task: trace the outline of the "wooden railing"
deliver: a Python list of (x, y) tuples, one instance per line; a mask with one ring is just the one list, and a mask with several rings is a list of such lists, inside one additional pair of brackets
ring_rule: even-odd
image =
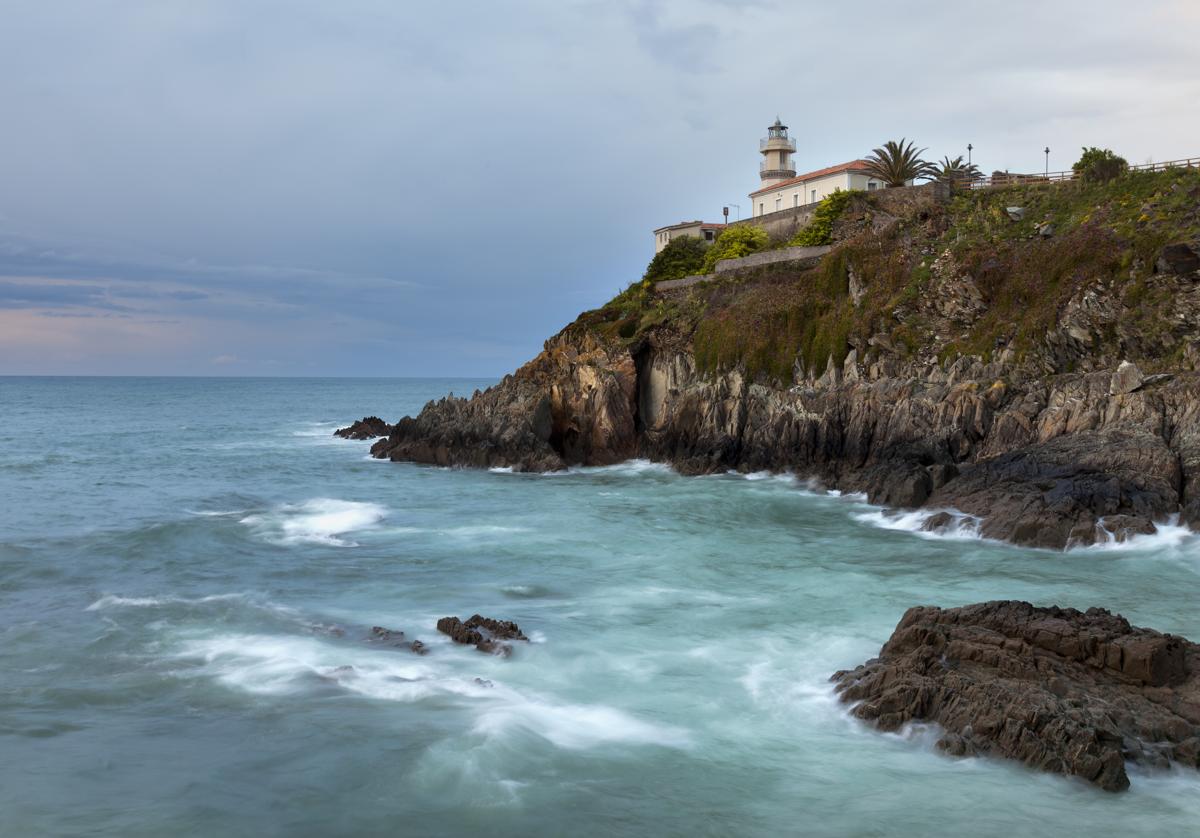
[[(1000, 186), (1066, 182), (1076, 180), (1079, 176), (1075, 171), (1059, 171), (1037, 174), (1009, 173), (997, 173), (991, 176), (983, 176), (968, 180), (964, 179), (951, 181), (955, 187), (965, 189), (981, 189)], [(1128, 166), (1128, 171), (1160, 171), (1176, 168), (1200, 168), (1200, 156), (1177, 160), (1133, 165)]]

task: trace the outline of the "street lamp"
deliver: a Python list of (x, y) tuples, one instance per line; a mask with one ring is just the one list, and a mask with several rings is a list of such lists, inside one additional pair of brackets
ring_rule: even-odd
[(1045, 146), (1044, 152), (1046, 157), (1045, 168), (1045, 173), (1048, 178), (1048, 161), (1050, 150), (1049, 146)]
[[(741, 221), (740, 220), (740, 205), (735, 203), (729, 204), (737, 209), (737, 220)], [(728, 214), (728, 210), (727, 206), (724, 210), (725, 217), (727, 222)]]

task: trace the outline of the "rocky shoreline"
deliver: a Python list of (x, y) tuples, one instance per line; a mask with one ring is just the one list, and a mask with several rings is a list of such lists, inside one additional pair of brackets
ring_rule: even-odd
[[(700, 375), (689, 352), (650, 342), (636, 351), (613, 349), (586, 335), (556, 338), (539, 357), (496, 386), (469, 399), (450, 397), (428, 404), (419, 416), (371, 429), (380, 436), (370, 450), (378, 458), (450, 466), (553, 472), (574, 465), (607, 465), (638, 456), (669, 464), (686, 474), (771, 470), (817, 478), (831, 488), (865, 493), (872, 503), (899, 508), (956, 509), (981, 519), (981, 535), (1024, 545), (1059, 549), (1155, 531), (1155, 523), (1173, 519), (1194, 527), (1200, 519), (1200, 374), (1189, 372), (1152, 378), (1128, 364), (1116, 370), (1026, 378), (1013, 369), (968, 358), (921, 369), (879, 359), (868, 365), (849, 358), (837, 375), (826, 373), (783, 389), (750, 382), (736, 370), (713, 377)], [(337, 433), (361, 434), (363, 422)]]

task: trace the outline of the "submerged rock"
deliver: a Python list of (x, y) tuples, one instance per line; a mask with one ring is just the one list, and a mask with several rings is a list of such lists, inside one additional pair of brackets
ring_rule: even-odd
[(508, 657), (511, 653), (511, 646), (505, 640), (528, 640), (515, 622), (496, 620), (475, 614), (465, 622), (456, 617), (445, 617), (438, 620), (437, 625), (438, 631), (449, 636), (454, 642), (465, 645), (474, 645), (479, 651)]
[(1135, 626), (1103, 609), (1038, 608), (1024, 602), (996, 601), (949, 609), (922, 606), (908, 609), (877, 659), (831, 676), (842, 701), (853, 703), (853, 714), (891, 732), (910, 722), (935, 722), (945, 731), (937, 746), (952, 755), (988, 754), (1018, 760), (1033, 768), (1080, 777), (1110, 792), (1128, 788), (1127, 761), (1161, 768), (1173, 764), (1200, 768), (1200, 646), (1179, 637)]
[(350, 426), (335, 430), (334, 435), (347, 439), (358, 440), (365, 440), (388, 436), (391, 432), (392, 427), (377, 416), (369, 416), (355, 422)]
[(393, 630), (378, 626), (372, 626), (369, 639), (373, 642), (382, 643), (386, 645), (398, 648), (406, 648), (418, 655), (423, 655), (427, 653), (427, 648), (423, 642), (419, 640), (407, 641), (404, 631)]

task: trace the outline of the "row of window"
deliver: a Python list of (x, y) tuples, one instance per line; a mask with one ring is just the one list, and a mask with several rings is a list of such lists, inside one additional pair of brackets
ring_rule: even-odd
[[(782, 196), (777, 196), (775, 200), (775, 212), (783, 210), (782, 201)], [(793, 208), (800, 206), (799, 202), (800, 192), (793, 193)], [(817, 203), (817, 190), (813, 189), (810, 193), (810, 198), (809, 203)], [(874, 191), (878, 188), (878, 184), (871, 180), (867, 185), (867, 191)], [(758, 215), (765, 215), (765, 202), (760, 202), (758, 208)]]

